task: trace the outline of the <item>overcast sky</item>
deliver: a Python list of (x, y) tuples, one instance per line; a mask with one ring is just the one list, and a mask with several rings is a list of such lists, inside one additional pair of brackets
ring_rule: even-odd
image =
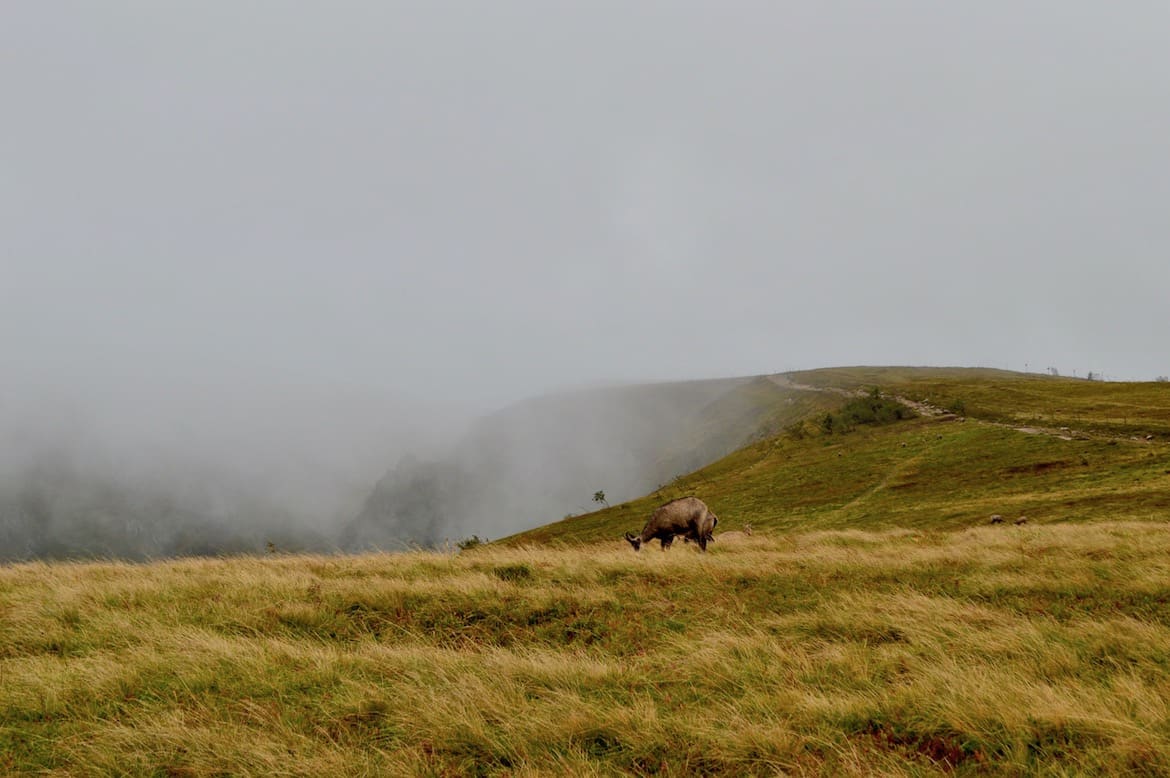
[(484, 410), (552, 388), (597, 382), (723, 376), (846, 364), (978, 365), (1143, 379), (1170, 373), (1170, 4), (1163, 2), (550, 2), (111, 2), (13, 2), (5, 5), (0, 31), (0, 351), (10, 406), (18, 389), (70, 397), (177, 398), (233, 397), (245, 414), (280, 392), (341, 392)]

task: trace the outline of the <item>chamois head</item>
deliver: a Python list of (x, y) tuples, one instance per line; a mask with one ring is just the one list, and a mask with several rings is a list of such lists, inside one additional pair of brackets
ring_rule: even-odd
[(634, 535), (633, 533), (627, 532), (625, 534), (625, 538), (632, 546), (635, 552), (639, 551), (643, 542), (641, 537)]

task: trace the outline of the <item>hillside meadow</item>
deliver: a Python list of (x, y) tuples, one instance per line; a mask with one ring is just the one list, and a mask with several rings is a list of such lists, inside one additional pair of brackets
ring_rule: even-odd
[[(757, 378), (732, 398), (709, 404), (665, 451), (664, 468), (711, 441), (728, 448), (746, 435), (747, 445), (695, 472), (678, 474), (641, 499), (555, 522), (454, 555), (435, 552), (342, 556), (268, 555), (131, 563), (106, 561), (0, 565), (0, 773), (59, 775), (512, 775), (1167, 775), (1170, 765), (1170, 384), (1107, 384), (979, 369), (842, 368)], [(699, 495), (721, 516), (709, 554), (682, 544), (635, 554), (620, 536), (639, 528), (657, 504), (685, 494)], [(953, 411), (913, 416), (898, 397)], [(752, 523), (754, 536), (719, 536)]]
[(812, 432), (794, 437), (783, 434), (754, 443), (707, 467), (677, 479), (642, 498), (585, 516), (573, 517), (503, 539), (504, 544), (588, 542), (620, 537), (625, 530), (637, 532), (654, 508), (667, 500), (693, 493), (706, 501), (720, 518), (717, 530), (736, 530), (745, 523), (783, 533), (819, 529), (892, 529), (957, 530), (985, 524), (992, 514), (1039, 523), (1115, 520), (1162, 521), (1170, 516), (1170, 442), (1112, 437), (1062, 439), (1056, 435), (1023, 433), (1006, 426), (969, 419), (960, 422), (921, 418), (875, 427), (862, 427), (841, 436)]
[(1114, 434), (1127, 436), (1170, 435), (1170, 381), (1129, 382), (1090, 380), (979, 368), (852, 367), (799, 371), (787, 374), (794, 381), (823, 388), (848, 390), (866, 386), (880, 386), (916, 400), (926, 400), (976, 418), (1022, 425), (1043, 426), (1055, 429), (1065, 427), (1084, 433)]
[[(731, 530), (748, 523), (775, 531), (826, 529), (961, 529), (986, 523), (991, 514), (1043, 523), (1112, 520), (1162, 521), (1170, 516), (1170, 383), (1108, 383), (975, 369), (941, 368), (837, 368), (787, 374), (786, 379), (815, 389), (789, 392), (807, 413), (777, 434), (768, 434), (694, 473), (680, 474), (642, 498), (582, 516), (568, 518), (503, 539), (504, 544), (587, 542), (618, 537), (625, 531), (637, 531), (654, 508), (669, 499), (694, 494), (708, 503), (721, 519), (718, 529)], [(838, 408), (846, 399), (836, 392), (870, 392), (878, 387), (883, 394), (962, 409), (962, 416), (920, 417), (883, 424), (860, 424), (846, 432), (826, 432), (820, 422), (825, 410), (811, 405), (831, 397)]]
[(1155, 521), (935, 530), (763, 532), (700, 554), (688, 546), (634, 553), (621, 541), (542, 547), (485, 546), (457, 555), (280, 556), (159, 562), (22, 564), (0, 568), (0, 771), (54, 775), (699, 775), (1164, 774), (1170, 771), (1170, 526)]

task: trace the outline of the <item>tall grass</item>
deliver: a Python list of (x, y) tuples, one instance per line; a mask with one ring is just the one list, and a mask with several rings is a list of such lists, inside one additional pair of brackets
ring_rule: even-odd
[(0, 771), (59, 774), (296, 775), (794, 774), (921, 775), (948, 772), (1026, 774), (1165, 774), (1170, 768), (1170, 531), (1163, 523), (1102, 523), (934, 531), (759, 533), (733, 548), (632, 552), (622, 541), (555, 548), (481, 548), (456, 556), (427, 554), (174, 561), (154, 564), (29, 564), (0, 568)]

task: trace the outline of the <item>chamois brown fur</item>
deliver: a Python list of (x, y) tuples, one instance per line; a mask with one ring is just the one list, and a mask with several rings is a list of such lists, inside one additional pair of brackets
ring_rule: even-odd
[(669, 548), (676, 536), (681, 536), (688, 540), (697, 542), (704, 552), (708, 543), (712, 540), (714, 527), (719, 520), (703, 501), (693, 496), (670, 501), (656, 509), (647, 522), (639, 535), (627, 532), (625, 538), (637, 552), (642, 545), (656, 538), (660, 540), (661, 546), (664, 551)]

